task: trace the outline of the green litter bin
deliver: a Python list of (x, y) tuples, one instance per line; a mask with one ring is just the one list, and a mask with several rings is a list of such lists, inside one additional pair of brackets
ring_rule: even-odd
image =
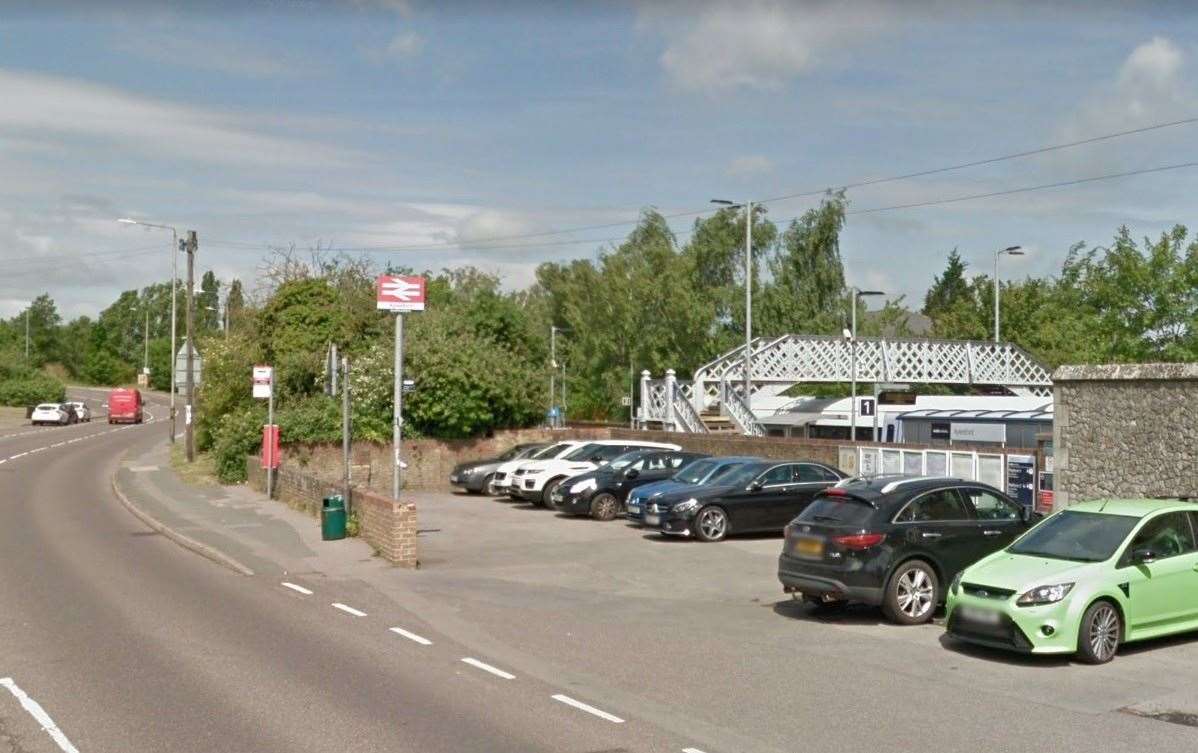
[(333, 495), (323, 498), (323, 506), (321, 512), (322, 539), (326, 541), (344, 539), (346, 535), (346, 525), (347, 521), (344, 500), (341, 495)]

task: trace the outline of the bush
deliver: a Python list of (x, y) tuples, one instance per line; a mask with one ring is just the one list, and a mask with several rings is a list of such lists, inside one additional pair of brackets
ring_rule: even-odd
[(264, 411), (256, 406), (234, 413), (222, 415), (213, 433), (213, 448), (217, 475), (222, 483), (238, 483), (246, 480), (246, 457), (261, 447), (262, 427), (265, 423)]
[(57, 379), (47, 374), (32, 371), (0, 382), (0, 405), (22, 407), (45, 402), (62, 402), (65, 398), (65, 385)]
[(275, 421), (280, 427), (280, 442), (288, 444), (302, 442), (341, 442), (341, 414), (340, 401), (323, 395), (316, 395), (293, 403), (276, 411)]

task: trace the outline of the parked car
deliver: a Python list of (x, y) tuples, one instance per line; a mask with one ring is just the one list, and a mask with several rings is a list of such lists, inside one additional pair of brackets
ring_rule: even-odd
[(53, 403), (44, 403), (36, 406), (31, 415), (31, 424), (35, 426), (52, 424), (55, 425), (66, 425), (70, 423), (70, 414), (65, 410), (61, 404)]
[(624, 510), (626, 500), (631, 490), (639, 486), (670, 478), (683, 468), (706, 456), (696, 453), (655, 449), (649, 450), (639, 449), (621, 455), (606, 465), (571, 478), (570, 483), (557, 486), (550, 499), (552, 506), (566, 514), (577, 515), (588, 515), (598, 520), (611, 521)]
[(108, 423), (133, 423), (140, 424), (143, 420), (143, 403), (140, 391), (136, 389), (118, 388), (111, 391), (108, 398)]
[(516, 472), (526, 463), (532, 460), (549, 459), (564, 456), (587, 442), (581, 440), (568, 440), (555, 443), (535, 453), (528, 458), (515, 459), (504, 463), (496, 469), (492, 483), (496, 496), (510, 496), (512, 483), (516, 478)]
[(780, 531), (822, 491), (833, 485), (845, 475), (838, 470), (817, 462), (772, 460), (745, 464), (710, 485), (665, 495), (649, 505), (645, 517), (646, 526), (659, 526), (663, 534), (689, 536), (708, 542), (718, 541), (733, 533)]
[(927, 622), (943, 599), (948, 585), (963, 568), (1012, 542), (1033, 524), (1030, 510), (998, 490), (983, 483), (945, 478), (893, 476), (847, 482), (826, 490), (788, 526), (777, 574), (786, 591), (815, 604), (863, 603), (882, 606), (885, 615), (894, 622), (911, 625)]
[(722, 476), (748, 462), (760, 462), (762, 458), (750, 457), (708, 457), (686, 466), (668, 479), (647, 484), (633, 490), (629, 495), (626, 504), (626, 517), (637, 523), (643, 523), (646, 508), (648, 504), (668, 494), (714, 483)]
[(953, 638), (1010, 650), (1040, 654), (1076, 653), (1086, 663), (1101, 664), (1113, 659), (1121, 644), (1198, 629), (1198, 503), (1181, 499), (1087, 501), (1052, 515), (1009, 546), (966, 568), (950, 585), (947, 608), (947, 631)]
[(512, 447), (498, 457), (459, 464), (452, 471), (449, 478), (451, 484), (460, 487), (471, 494), (478, 494), (485, 491), (490, 494), (494, 494), (495, 490), (492, 485), (495, 473), (501, 465), (511, 460), (526, 459), (550, 445), (547, 443), (522, 443)]
[(92, 418), (92, 414), (90, 409), (84, 401), (73, 401), (68, 404), (74, 407), (78, 420), (82, 422), (90, 422)]
[(80, 422), (80, 418), (74, 404), (70, 402), (65, 402), (60, 404), (63, 411), (67, 412), (68, 418), (68, 424), (74, 424)]
[(633, 449), (652, 448), (677, 451), (681, 447), (674, 444), (625, 440), (597, 440), (583, 444), (560, 458), (527, 461), (517, 471), (518, 484), (509, 485), (509, 493), (520, 499), (547, 507), (549, 498), (557, 487), (568, 478), (590, 471)]

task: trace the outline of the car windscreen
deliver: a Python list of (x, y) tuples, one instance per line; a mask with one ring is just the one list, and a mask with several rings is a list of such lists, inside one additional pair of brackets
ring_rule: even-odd
[(589, 443), (580, 446), (563, 457), (567, 460), (586, 460), (596, 453), (598, 449), (603, 446), (593, 443)]
[(699, 461), (685, 467), (674, 476), (672, 480), (688, 484), (698, 484), (708, 476), (711, 472), (717, 468), (717, 463), (712, 461)]
[(518, 446), (507, 449), (508, 450), (500, 455), (498, 459), (504, 461), (513, 459), (524, 456), (527, 449)]
[(610, 469), (617, 470), (625, 468), (639, 460), (646, 455), (645, 451), (641, 450), (634, 451), (625, 453), (613, 459), (609, 465)]
[(796, 517), (796, 522), (853, 526), (865, 526), (876, 509), (866, 502), (847, 495), (820, 495)]
[(1072, 511), (1066, 510), (1043, 521), (1007, 549), (1009, 553), (1085, 562), (1100, 562), (1109, 559), (1135, 526), (1139, 518), (1130, 516)]

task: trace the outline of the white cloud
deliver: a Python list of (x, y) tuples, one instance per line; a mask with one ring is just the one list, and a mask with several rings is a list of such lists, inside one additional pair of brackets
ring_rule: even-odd
[(773, 163), (763, 155), (746, 155), (735, 158), (731, 161), (725, 170), (726, 174), (732, 177), (741, 178), (754, 177), (772, 172), (774, 168)]
[(346, 151), (311, 142), (264, 133), (249, 126), (250, 120), (237, 114), (173, 103), (79, 80), (19, 71), (0, 70), (0, 97), (6, 104), (0, 111), (0, 136), (64, 147), (83, 139), (93, 150), (97, 142), (140, 154), (206, 163), (297, 166), (344, 166), (357, 159)]
[(516, 235), (527, 234), (531, 229), (529, 223), (523, 218), (513, 213), (499, 210), (485, 209), (462, 219), (456, 226), (456, 241), (461, 245), (468, 245), (472, 243), (483, 243)]
[(641, 23), (660, 30), (668, 42), (659, 60), (670, 80), (683, 89), (699, 90), (736, 88), (775, 89), (818, 65), (842, 49), (862, 45), (884, 31), (898, 26), (901, 8), (874, 2), (817, 2), (795, 3), (778, 0), (756, 0), (735, 4), (712, 2), (697, 4), (646, 5), (641, 12)]
[(385, 56), (395, 59), (410, 58), (419, 55), (425, 44), (423, 37), (412, 31), (397, 33), (390, 41), (385, 50)]

